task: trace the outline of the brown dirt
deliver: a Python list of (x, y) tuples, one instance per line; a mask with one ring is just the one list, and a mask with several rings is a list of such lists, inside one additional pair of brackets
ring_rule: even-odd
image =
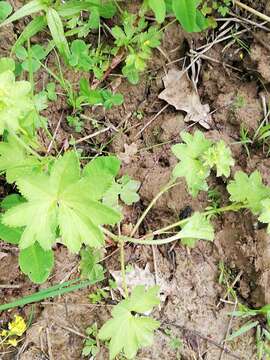
[[(241, 323), (237, 320), (230, 321), (228, 313), (232, 311), (234, 306), (220, 301), (227, 290), (218, 283), (219, 263), (222, 259), (235, 276), (240, 275), (235, 287), (239, 300), (249, 306), (261, 306), (270, 303), (270, 239), (265, 230), (259, 228), (256, 219), (246, 211), (238, 214), (230, 213), (215, 219), (215, 239), (213, 244), (201, 242), (192, 251), (181, 245), (159, 247), (155, 252), (155, 258), (151, 247), (128, 246), (126, 254), (127, 263), (143, 267), (149, 263), (153, 272), (157, 269), (157, 275), (171, 286), (166, 300), (155, 313), (155, 317), (161, 320), (162, 326), (156, 334), (153, 346), (140, 352), (137, 358), (141, 360), (177, 359), (177, 352), (170, 347), (169, 339), (163, 330), (171, 323), (174, 336), (182, 338), (181, 359), (229, 360), (236, 356), (241, 359), (256, 359), (255, 337), (252, 331), (225, 345), (228, 350), (221, 354), (229, 324), (235, 331)], [(121, 172), (128, 174), (141, 182), (140, 195), (142, 200), (131, 208), (124, 208), (126, 228), (135, 221), (163, 185), (167, 183), (176, 161), (170, 150), (171, 144), (179, 141), (179, 133), (189, 125), (184, 122), (184, 114), (169, 107), (139, 134), (142, 130), (165, 105), (157, 96), (163, 89), (162, 77), (167, 69), (166, 63), (180, 59), (188, 50), (188, 44), (194, 47), (205, 44), (205, 34), (191, 36), (182, 32), (179, 26), (174, 24), (166, 29), (162, 45), (163, 55), (157, 49), (149, 65), (150, 72), (144, 75), (137, 86), (132, 86), (122, 79), (117, 82), (117, 90), (125, 95), (125, 103), (118, 108), (104, 112), (98, 108), (86, 110), (85, 115), (94, 118), (102, 124), (118, 128), (100, 136), (81, 146), (88, 153), (96, 152), (100, 144), (111, 141), (105, 150), (118, 154), (123, 153), (128, 146), (136, 144), (137, 150), (122, 167)], [(259, 168), (265, 183), (269, 185), (269, 160), (261, 148), (251, 147), (250, 159), (239, 142), (239, 132), (242, 125), (253, 135), (263, 117), (260, 93), (264, 89), (266, 96), (270, 80), (269, 51), (250, 34), (245, 40), (250, 43), (250, 55), (246, 52), (243, 60), (239, 59), (239, 46), (224, 49), (225, 43), (216, 45), (205, 54), (221, 63), (203, 60), (198, 86), (198, 91), (204, 103), (209, 103), (213, 116), (213, 127), (205, 135), (212, 139), (222, 139), (231, 146), (236, 162), (233, 172), (240, 169), (249, 173)], [(95, 322), (100, 326), (110, 315), (111, 304), (91, 305), (87, 295), (96, 289), (94, 287), (35, 305), (32, 324), (23, 340), (22, 347), (2, 355), (3, 360), (16, 359), (27, 360), (40, 359), (75, 360), (80, 359), (85, 328)], [(34, 286), (19, 271), (17, 264), (17, 248), (1, 243), (0, 249), (5, 255), (0, 262), (0, 283), (9, 287), (0, 290), (0, 303), (32, 293), (43, 287), (77, 276), (78, 257), (71, 255), (61, 245), (55, 249), (56, 263), (54, 273), (48, 282), (41, 287)], [(188, 195), (185, 184), (183, 180), (179, 185), (161, 198), (154, 209), (147, 217), (140, 231), (144, 233), (151, 229), (165, 225), (189, 212), (203, 209), (209, 205), (207, 194), (202, 193), (195, 199)], [(54, 131), (61, 116), (60, 129), (57, 134), (57, 142), (60, 148), (72, 134), (79, 137), (89, 134), (95, 130), (91, 121), (86, 122), (83, 134), (76, 135), (67, 127), (65, 119), (69, 111), (64, 98), (59, 97), (59, 101), (43, 113), (49, 118), (50, 129)], [(0, 56), (7, 55), (16, 37), (13, 25), (0, 30)], [(1, 321), (6, 322), (15, 312), (27, 317), (31, 312), (31, 306), (2, 313)], [(210, 178), (211, 187), (218, 187), (224, 203), (228, 202), (224, 181)], [(111, 270), (119, 270), (118, 253), (106, 260), (106, 266)], [(81, 75), (68, 72), (64, 74), (76, 85)], [(48, 80), (48, 76), (41, 71), (37, 78), (38, 87)], [(107, 360), (109, 355), (104, 348), (96, 359)], [(238, 71), (225, 67), (224, 63), (238, 68)], [(140, 121), (135, 114), (139, 111), (144, 115)], [(116, 248), (108, 246), (107, 256)], [(263, 7), (261, 1), (257, 6), (260, 11)], [(264, 32), (256, 35), (266, 36)], [(177, 63), (180, 70), (182, 62)], [(50, 62), (53, 66), (53, 57)]]

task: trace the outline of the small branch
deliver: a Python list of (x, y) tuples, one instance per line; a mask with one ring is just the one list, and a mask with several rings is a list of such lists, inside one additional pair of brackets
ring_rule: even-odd
[(252, 8), (245, 4), (244, 4), (237, 0), (234, 0), (234, 4), (246, 10), (251, 13), (268, 22), (270, 22), (270, 17)]
[(82, 143), (83, 142), (87, 140), (97, 136), (102, 133), (106, 132), (111, 129), (111, 127), (107, 127), (107, 128), (102, 129), (92, 134), (86, 136), (77, 140), (75, 143), (76, 144)]
[(160, 197), (166, 192), (170, 189), (179, 184), (179, 182), (177, 183), (171, 180), (168, 184), (164, 186), (164, 187), (154, 198), (150, 203), (137, 222), (131, 233), (131, 237), (133, 237), (136, 233), (140, 225), (148, 213)]

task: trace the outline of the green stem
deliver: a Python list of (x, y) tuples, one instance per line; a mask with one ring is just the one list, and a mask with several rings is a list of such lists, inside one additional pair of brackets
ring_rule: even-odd
[[(103, 232), (107, 235), (112, 239), (123, 244), (124, 242), (128, 242), (141, 245), (162, 245), (170, 243), (177, 240), (182, 238), (177, 234), (168, 238), (152, 240), (155, 235), (160, 235), (173, 228), (178, 227), (183, 225), (189, 221), (190, 217), (189, 218), (181, 220), (175, 223), (153, 232), (139, 239), (133, 238), (133, 236), (131, 233), (131, 237), (122, 236), (118, 236), (114, 234), (108, 230), (102, 227)], [(206, 216), (218, 214), (228, 211), (237, 211), (244, 208), (247, 208), (247, 205), (241, 204), (233, 204), (217, 209), (210, 210), (203, 213)], [(151, 239), (147, 240), (147, 238), (151, 238)]]
[(30, 153), (36, 157), (40, 160), (42, 159), (42, 156), (41, 156), (27, 144), (13, 131), (9, 129), (9, 133), (16, 138), (17, 141)]
[[(241, 209), (245, 208), (248, 206), (241, 204), (233, 204), (217, 209), (209, 210), (204, 212), (203, 214), (206, 216), (218, 214), (228, 211), (237, 211)], [(167, 231), (173, 228), (181, 226), (188, 222), (189, 218), (188, 218), (176, 222), (156, 231), (155, 231), (148, 236), (152, 236), (162, 234)]]
[(131, 237), (133, 237), (136, 233), (140, 225), (143, 221), (148, 213), (160, 197), (166, 192), (170, 189), (179, 184), (179, 182), (177, 183), (173, 182), (176, 180), (172, 180), (168, 182), (153, 199), (143, 213), (137, 222), (131, 233)]
[(123, 289), (125, 293), (125, 298), (128, 298), (129, 295), (126, 281), (126, 277), (125, 262), (125, 255), (124, 248), (125, 240), (120, 237), (119, 236), (120, 244), (120, 257), (121, 269), (122, 283)]

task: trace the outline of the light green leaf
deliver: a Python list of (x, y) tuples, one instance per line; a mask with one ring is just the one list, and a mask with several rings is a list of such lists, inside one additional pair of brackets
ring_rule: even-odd
[(19, 258), (19, 263), (21, 271), (29, 277), (31, 281), (37, 284), (43, 283), (49, 276), (54, 265), (54, 256), (52, 250), (44, 251), (42, 247), (37, 243), (36, 243), (31, 246), (27, 248), (20, 251)]
[(166, 5), (164, 0), (148, 0), (148, 2), (149, 6), (154, 13), (155, 15), (155, 17), (158, 23), (162, 23), (164, 21), (166, 13)]
[(68, 59), (70, 55), (69, 45), (65, 36), (64, 31), (63, 25), (60, 17), (56, 10), (50, 7), (47, 11), (46, 15), (48, 26), (55, 44), (59, 51), (61, 55), (65, 57), (65, 59)]
[(0, 27), (4, 26), (20, 19), (24, 17), (46, 9), (47, 7), (44, 1), (40, 0), (33, 0), (23, 6), (19, 9), (12, 15), (3, 22), (0, 25)]
[(80, 170), (76, 152), (67, 152), (61, 157), (55, 160), (54, 164), (51, 169), (50, 174), (32, 174), (29, 176), (25, 176), (17, 180), (17, 186), (21, 194), (26, 198), (27, 202), (13, 207), (4, 214), (3, 219), (3, 224), (13, 227), (25, 227), (19, 245), (21, 249), (29, 247), (37, 241), (44, 250), (50, 250), (56, 239), (57, 229), (59, 229), (62, 238), (58, 240), (66, 245), (70, 251), (77, 252), (79, 251), (83, 243), (92, 247), (99, 247), (103, 245), (104, 238), (99, 226), (105, 224), (116, 224), (120, 219), (120, 214), (114, 210), (98, 202), (96, 198), (96, 193), (101, 193), (99, 189), (99, 184), (95, 183), (97, 188), (92, 188), (93, 183), (90, 177), (86, 176), (81, 178)]
[(37, 169), (40, 169), (42, 165), (40, 161), (35, 157), (27, 154), (25, 148), (23, 148), (13, 136), (9, 136), (6, 143), (5, 141), (0, 142), (0, 171), (5, 172), (6, 176), (7, 182), (12, 183), (16, 181), (20, 177), (30, 174)]
[(81, 258), (79, 267), (81, 275), (82, 278), (91, 280), (96, 281), (102, 281), (104, 278), (104, 271), (105, 271), (102, 266), (99, 262), (101, 258), (100, 254), (101, 253), (96, 250), (94, 251), (89, 248), (85, 248), (80, 251), (80, 254)]
[(230, 194), (230, 200), (233, 202), (237, 202), (242, 203), (247, 205), (255, 215), (262, 211), (262, 201), (270, 196), (270, 189), (263, 184), (261, 176), (258, 171), (253, 172), (250, 176), (241, 171), (238, 172), (236, 172), (234, 180), (229, 183), (227, 189)]
[(179, 144), (172, 146), (172, 151), (177, 158), (181, 160), (186, 158), (189, 157), (194, 159), (198, 158), (206, 151), (210, 148), (213, 143), (209, 140), (205, 138), (204, 134), (200, 131), (197, 130), (193, 135), (186, 132), (181, 132), (181, 137), (184, 143), (185, 144)]
[(195, 160), (188, 157), (183, 159), (181, 162), (176, 165), (173, 171), (173, 177), (176, 178), (180, 177), (184, 177), (187, 183), (189, 192), (193, 197), (197, 196), (199, 191), (208, 191), (208, 186), (206, 180), (210, 173), (209, 168), (205, 167), (199, 160)]
[(106, 192), (103, 197), (103, 202), (107, 205), (112, 207), (116, 209), (122, 209), (119, 205), (119, 198), (127, 205), (131, 205), (136, 202), (139, 201), (140, 198), (137, 192), (140, 186), (140, 182), (135, 180), (132, 180), (129, 176), (125, 175), (116, 182), (114, 180), (111, 186)]
[(0, 74), (0, 134), (3, 134), (4, 129), (11, 129), (16, 132), (20, 127), (20, 125), (23, 126), (23, 122), (27, 116), (30, 112), (35, 110), (34, 104), (31, 98), (31, 84), (26, 81), (15, 81), (15, 76), (12, 71), (8, 70)]
[[(112, 314), (113, 317), (103, 325), (98, 334), (98, 337), (102, 340), (110, 340), (109, 348), (110, 354), (110, 360), (112, 360), (123, 350), (125, 356), (129, 359), (133, 359), (140, 348), (152, 345), (153, 339), (153, 333), (159, 326), (159, 322), (151, 318), (144, 316), (139, 316), (138, 313), (152, 310), (154, 306), (159, 305), (159, 300), (157, 296), (159, 289), (157, 286), (145, 291), (143, 286), (137, 286), (133, 291), (130, 297), (122, 301), (113, 309)], [(132, 311), (137, 313), (137, 315), (133, 315)]]
[(219, 177), (223, 175), (226, 177), (230, 177), (230, 167), (234, 165), (234, 159), (232, 158), (232, 154), (230, 148), (227, 147), (225, 143), (222, 140), (210, 148), (203, 154), (203, 158), (206, 165), (212, 168), (215, 166), (216, 168), (218, 178)]
[(139, 188), (141, 183), (139, 181), (133, 180), (128, 176), (127, 175), (118, 180), (121, 185), (121, 190), (119, 194), (120, 195), (120, 199), (127, 205), (131, 205), (136, 202), (139, 201), (140, 198), (137, 192)]
[(181, 238), (181, 242), (185, 245), (189, 246), (190, 247), (194, 247), (196, 244), (197, 240), (201, 239), (204, 240), (213, 241), (214, 239), (214, 231), (213, 227), (210, 222), (203, 214), (196, 212), (188, 221), (182, 228), (180, 232), (179, 233), (179, 238)]
[(12, 58), (8, 58), (4, 57), (2, 58), (0, 58), (0, 73), (2, 73), (6, 71), (8, 71), (8, 70), (13, 72), (15, 69), (15, 63), (13, 59)]

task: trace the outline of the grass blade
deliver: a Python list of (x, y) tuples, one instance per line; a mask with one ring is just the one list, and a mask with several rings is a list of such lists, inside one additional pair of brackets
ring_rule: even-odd
[(24, 305), (40, 301), (44, 299), (61, 295), (84, 288), (95, 283), (103, 280), (104, 279), (91, 280), (81, 281), (81, 279), (76, 279), (74, 280), (68, 281), (62, 284), (59, 284), (46, 289), (42, 290), (38, 292), (19, 299), (9, 303), (0, 305), (0, 311), (11, 309), (11, 308), (24, 306)]
[(32, 0), (27, 4), (23, 6), (19, 9), (12, 15), (5, 20), (5, 21), (0, 24), (0, 27), (4, 26), (20, 19), (24, 17), (46, 9), (47, 7), (46, 5), (42, 3), (42, 0)]
[(244, 325), (239, 329), (231, 334), (231, 335), (225, 340), (230, 341), (235, 338), (242, 335), (248, 331), (255, 327), (259, 324), (259, 321), (254, 321), (256, 322), (249, 322)]
[(70, 52), (68, 43), (64, 33), (64, 30), (62, 22), (60, 17), (58, 13), (55, 9), (51, 8), (49, 8), (46, 15), (47, 19), (48, 26), (55, 44), (59, 51), (61, 55), (65, 57), (66, 60), (70, 55)]
[(24, 29), (22, 33), (21, 33), (19, 37), (16, 41), (12, 48), (11, 52), (14, 53), (16, 52), (17, 48), (40, 31), (44, 29), (47, 24), (47, 21), (45, 16), (39, 16), (35, 18), (24, 28)]

